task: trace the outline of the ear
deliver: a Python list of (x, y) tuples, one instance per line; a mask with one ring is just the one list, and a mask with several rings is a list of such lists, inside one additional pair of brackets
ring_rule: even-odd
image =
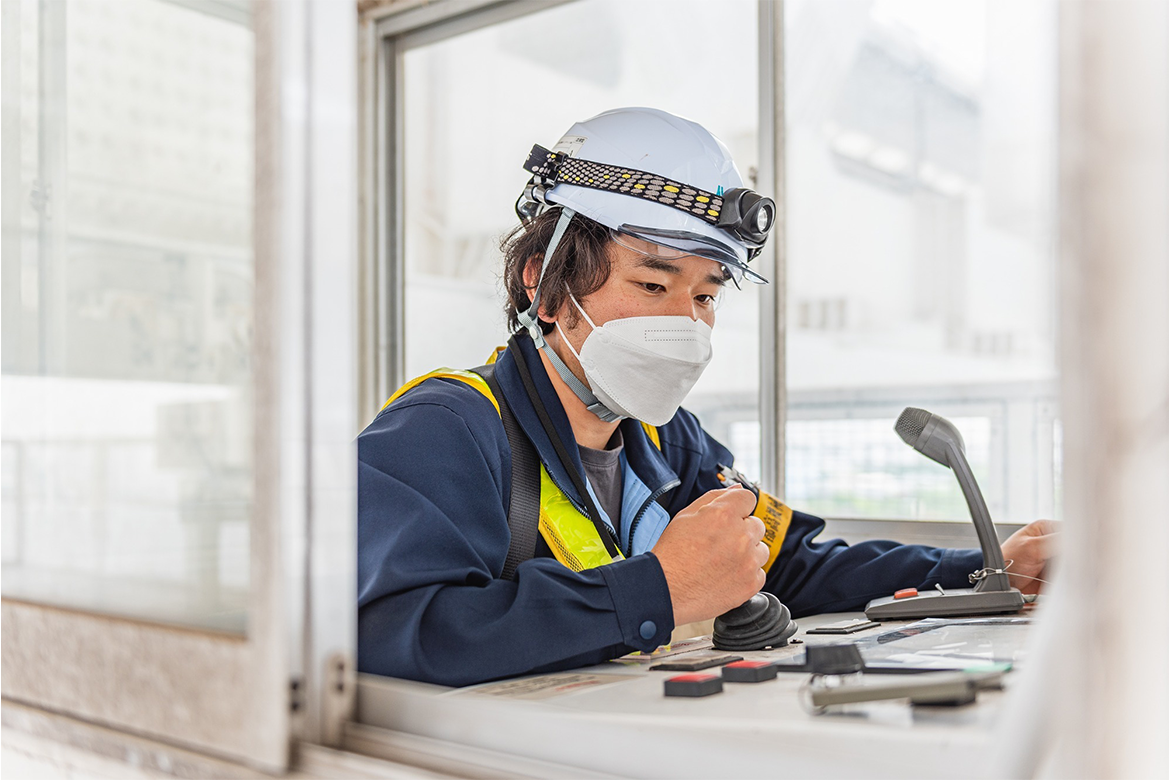
[[(523, 273), (523, 280), (527, 297), (530, 304), (533, 299), (537, 285), (540, 279), (540, 275), (543, 258), (543, 254), (534, 254), (528, 260)], [(556, 314), (551, 314), (542, 300), (538, 313), (539, 318), (547, 322), (556, 322), (558, 318)]]

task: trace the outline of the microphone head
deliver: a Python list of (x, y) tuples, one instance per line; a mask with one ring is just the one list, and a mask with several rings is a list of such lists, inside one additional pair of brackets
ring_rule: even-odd
[(951, 467), (949, 452), (953, 447), (959, 454), (965, 454), (965, 446), (960, 433), (954, 425), (944, 418), (921, 409), (908, 407), (900, 415), (895, 425), (895, 430), (903, 441), (931, 459), (945, 466)]
[(906, 444), (913, 446), (925, 428), (932, 415), (925, 410), (909, 407), (901, 413), (895, 424), (895, 431)]

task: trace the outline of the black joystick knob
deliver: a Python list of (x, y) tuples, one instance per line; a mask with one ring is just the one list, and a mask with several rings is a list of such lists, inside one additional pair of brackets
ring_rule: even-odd
[(716, 649), (732, 651), (758, 650), (770, 647), (782, 647), (787, 645), (789, 639), (797, 630), (798, 626), (791, 618), (791, 612), (772, 593), (760, 592), (742, 605), (729, 611), (716, 619), (714, 623), (713, 645)]

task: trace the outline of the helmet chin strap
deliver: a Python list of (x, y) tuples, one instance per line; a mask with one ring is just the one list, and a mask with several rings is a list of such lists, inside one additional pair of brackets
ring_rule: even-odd
[(623, 415), (617, 414), (604, 405), (581, 380), (576, 377), (547, 341), (541, 329), (538, 315), (541, 286), (545, 272), (555, 251), (575, 213), (570, 209), (562, 206), (560, 216), (543, 258), (540, 274), (530, 307), (525, 311), (517, 313), (517, 320), (527, 331), (536, 346), (543, 351), (557, 373), (574, 394), (585, 406), (591, 412), (604, 422), (610, 422), (622, 419)]

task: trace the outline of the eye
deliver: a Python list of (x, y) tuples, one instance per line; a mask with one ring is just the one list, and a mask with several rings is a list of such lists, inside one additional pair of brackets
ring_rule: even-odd
[(713, 306), (717, 300), (716, 296), (707, 294), (702, 294), (695, 297), (696, 302), (705, 307)]
[(648, 292), (655, 294), (665, 292), (666, 288), (661, 284), (650, 282), (637, 283)]

